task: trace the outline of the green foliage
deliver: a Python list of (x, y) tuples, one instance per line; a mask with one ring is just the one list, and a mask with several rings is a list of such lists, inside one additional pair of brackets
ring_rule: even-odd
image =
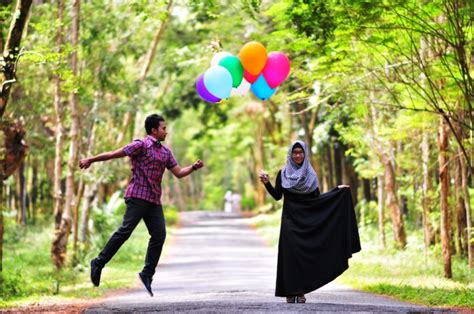
[(262, 214), (256, 216), (252, 218), (252, 223), (256, 228), (258, 233), (273, 247), (277, 247), (278, 242), (279, 238), (279, 234), (278, 230), (280, 229), (281, 215), (281, 210), (270, 213)]
[(438, 287), (434, 288), (422, 288), (405, 285), (399, 285), (383, 283), (369, 285), (363, 289), (369, 292), (391, 296), (393, 296), (403, 301), (412, 302), (433, 306), (458, 307), (472, 308), (474, 304), (472, 301), (474, 298), (474, 289), (470, 289), (464, 288), (456, 289), (442, 288)]
[(439, 246), (432, 247), (425, 254), (421, 254), (422, 235), (418, 234), (415, 244), (413, 237), (408, 240), (412, 243), (405, 251), (391, 251), (376, 249), (374, 245), (368, 246), (366, 241), (363, 246), (363, 250), (352, 258), (349, 270), (341, 276), (340, 281), (362, 290), (374, 293), (392, 296), (405, 301), (432, 306), (465, 307), (469, 308), (473, 306), (472, 299), (474, 288), (472, 284), (472, 276), (469, 271), (468, 266), (457, 257), (453, 257), (453, 271), (456, 275), (454, 281), (442, 278), (443, 266), (441, 260), (441, 250)]
[(12, 5), (11, 3), (9, 4), (2, 4), (2, 6), (0, 6), (0, 20), (3, 24), (6, 20), (7, 22), (11, 16)]
[[(123, 213), (123, 199), (119, 199), (121, 194), (117, 193), (107, 204), (95, 211), (96, 220), (94, 220), (94, 245), (83, 259), (80, 264), (74, 267), (67, 266), (60, 273), (54, 269), (50, 261), (51, 234), (52, 230), (50, 223), (31, 226), (26, 229), (21, 227), (13, 228), (9, 219), (5, 236), (3, 280), (1, 295), (0, 308), (9, 307), (27, 302), (39, 301), (46, 296), (58, 295), (58, 303), (63, 298), (79, 298), (100, 296), (114, 289), (132, 287), (135, 283), (136, 273), (142, 266), (149, 236), (145, 224), (140, 223), (130, 238), (121, 248), (104, 270), (100, 288), (95, 288), (90, 284), (89, 273), (89, 261), (102, 249), (105, 242), (120, 224)], [(175, 208), (168, 206), (164, 210), (168, 233), (172, 235), (172, 230), (178, 219), (178, 213)], [(166, 254), (168, 240), (164, 248), (164, 254)], [(67, 250), (72, 251), (72, 244)]]
[[(2, 299), (8, 300), (27, 296), (42, 291), (42, 293), (53, 294), (56, 292), (56, 272), (53, 267), (50, 260), (50, 244), (51, 246), (50, 234), (51, 228), (47, 225), (43, 226), (39, 225), (34, 227), (30, 226), (27, 230), (23, 227), (13, 228), (8, 228), (5, 237), (5, 244), (3, 279), (5, 284), (5, 288), (2, 292)], [(74, 276), (74, 272), (70, 273)], [(36, 249), (32, 250), (33, 246)]]
[(246, 13), (254, 19), (257, 19), (257, 14), (260, 12), (261, 0), (243, 0), (242, 3), (244, 9)]
[[(3, 300), (6, 300), (13, 297), (18, 297), (24, 295), (24, 291), (20, 288), (25, 285), (21, 272), (18, 270), (12, 273), (6, 272), (2, 274), (2, 294), (1, 296)], [(1, 302), (0, 305), (1, 307)]]
[(204, 190), (206, 194), (206, 197), (201, 204), (200, 204), (202, 208), (205, 208), (211, 210), (222, 210), (223, 208), (224, 196), (226, 191), (222, 185), (216, 185), (212, 182), (206, 183), (208, 182), (204, 183)]
[(93, 214), (94, 228), (92, 239), (91, 239), (94, 247), (99, 248), (104, 247), (112, 232), (115, 228), (116, 229), (120, 222), (125, 210), (125, 205), (121, 196), (121, 192), (117, 190), (112, 196), (107, 203), (106, 203), (100, 208), (94, 208)]
[(126, 1), (129, 2), (125, 5), (128, 5), (130, 9), (132, 14), (139, 16), (142, 22), (148, 22), (149, 19), (157, 19), (163, 21), (166, 17), (167, 13), (165, 9), (167, 4), (168, 4), (169, 0), (148, 1), (149, 0), (133, 0), (131, 1)]
[(255, 208), (256, 204), (254, 194), (254, 187), (250, 182), (246, 182), (244, 185), (244, 189), (243, 196), (241, 202), (242, 208), (246, 210), (251, 210)]
[(173, 226), (177, 224), (179, 220), (179, 213), (178, 209), (174, 206), (166, 206), (165, 208), (164, 206), (164, 211), (165, 221), (167, 226)]
[(294, 0), (289, 9), (286, 13), (294, 26), (295, 26), (298, 32), (304, 34), (317, 44), (324, 45), (333, 39), (333, 35), (332, 34), (336, 26), (334, 20), (328, 1), (310, 0)]
[(364, 199), (357, 203), (357, 204), (355, 209), (358, 214), (358, 223), (362, 226), (374, 224), (376, 224), (378, 219), (377, 206), (377, 202), (373, 201), (368, 202)]

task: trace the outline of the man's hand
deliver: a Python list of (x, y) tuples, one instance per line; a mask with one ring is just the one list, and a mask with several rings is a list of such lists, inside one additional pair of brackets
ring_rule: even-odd
[(348, 185), (339, 185), (337, 186), (339, 189), (346, 188), (350, 188), (350, 186)]
[(262, 170), (260, 170), (259, 176), (260, 180), (263, 184), (267, 184), (269, 181), (269, 177), (267, 173)]
[(192, 166), (194, 170), (197, 170), (203, 167), (204, 165), (204, 164), (201, 160), (197, 160)]
[(81, 160), (80, 159), (79, 166), (81, 169), (85, 169), (89, 168), (92, 163), (92, 161), (88, 158), (86, 158)]

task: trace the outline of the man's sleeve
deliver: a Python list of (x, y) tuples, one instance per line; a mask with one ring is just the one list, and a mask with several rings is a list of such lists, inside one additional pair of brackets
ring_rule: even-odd
[(130, 157), (134, 156), (138, 156), (142, 154), (143, 154), (144, 142), (141, 140), (134, 140), (134, 141), (124, 147), (124, 149), (123, 149), (126, 155)]
[(169, 150), (170, 155), (167, 162), (166, 167), (169, 170), (176, 166), (177, 165), (178, 165), (177, 161), (175, 159), (173, 154), (171, 150)]

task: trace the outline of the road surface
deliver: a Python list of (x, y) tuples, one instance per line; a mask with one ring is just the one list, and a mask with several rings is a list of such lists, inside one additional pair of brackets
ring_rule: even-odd
[(166, 255), (160, 262), (152, 285), (155, 297), (150, 297), (141, 287), (124, 294), (114, 295), (87, 309), (86, 313), (117, 312), (218, 312), (232, 313), (243, 312), (247, 313), (268, 312), (288, 313), (294, 312), (440, 312), (444, 310), (423, 307), (398, 301), (388, 298), (358, 291), (333, 283), (307, 295), (307, 304), (286, 304), (284, 298), (273, 297), (276, 271), (276, 251), (266, 245), (251, 226), (248, 218), (233, 214), (202, 212), (187, 212), (181, 214), (180, 227), (174, 232)]

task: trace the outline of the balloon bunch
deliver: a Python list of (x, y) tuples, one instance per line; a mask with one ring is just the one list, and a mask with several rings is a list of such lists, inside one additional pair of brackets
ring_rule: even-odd
[(245, 95), (250, 88), (255, 96), (261, 100), (265, 100), (271, 97), (275, 92), (278, 86), (282, 84), (288, 76), (290, 71), (290, 63), (288, 58), (283, 52), (270, 52), (268, 55), (266, 49), (261, 43), (255, 42), (249, 42), (242, 47), (238, 57), (228, 52), (219, 52), (214, 55), (211, 61), (211, 67), (198, 77), (196, 81), (196, 89), (200, 97), (204, 100), (212, 103), (216, 103), (228, 98), (232, 95)]

